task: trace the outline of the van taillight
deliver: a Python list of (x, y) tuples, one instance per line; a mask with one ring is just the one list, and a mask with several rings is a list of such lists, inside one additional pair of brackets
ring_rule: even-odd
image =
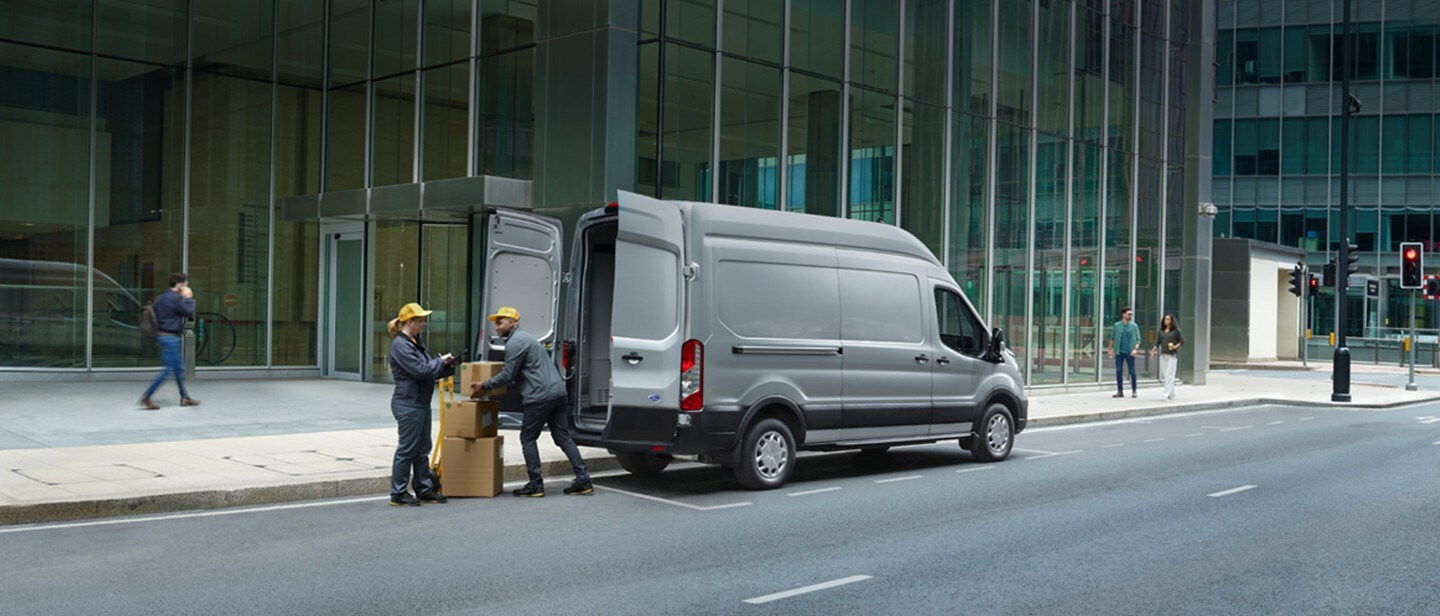
[(567, 373), (574, 367), (575, 341), (571, 340), (565, 340), (562, 344), (562, 367)]
[(681, 399), (680, 406), (681, 410), (694, 412), (703, 410), (703, 359), (704, 351), (703, 344), (693, 339), (685, 342), (682, 347), (681, 370)]

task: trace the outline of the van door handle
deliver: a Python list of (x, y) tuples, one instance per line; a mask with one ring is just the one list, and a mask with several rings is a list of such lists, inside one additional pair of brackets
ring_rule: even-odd
[(936, 358), (936, 363), (942, 365), (949, 365), (950, 361), (948, 357), (943, 356)]
[(915, 356), (915, 362), (922, 364), (928, 363), (929, 359), (926, 354), (922, 354)]
[(631, 352), (621, 357), (633, 366), (643, 361), (643, 356), (635, 352)]

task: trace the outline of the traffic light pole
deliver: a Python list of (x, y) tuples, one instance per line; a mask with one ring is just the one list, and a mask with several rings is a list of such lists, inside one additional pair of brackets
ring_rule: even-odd
[(1416, 296), (1419, 290), (1411, 289), (1410, 325), (1409, 340), (1409, 352), (1410, 356), (1409, 369), (1409, 379), (1405, 389), (1408, 391), (1417, 391), (1415, 380), (1416, 346)]
[(1337, 344), (1334, 351), (1332, 380), (1333, 386), (1331, 400), (1337, 402), (1351, 402), (1350, 385), (1350, 352), (1346, 344), (1346, 306), (1349, 286), (1348, 257), (1350, 240), (1348, 232), (1348, 168), (1350, 156), (1349, 137), (1349, 125), (1351, 106), (1351, 72), (1353, 65), (1353, 42), (1351, 36), (1351, 0), (1343, 0), (1342, 69), (1342, 107), (1340, 171), (1338, 212), (1340, 220), (1339, 236), (1342, 240), (1336, 266), (1336, 277), (1337, 322), (1336, 326)]

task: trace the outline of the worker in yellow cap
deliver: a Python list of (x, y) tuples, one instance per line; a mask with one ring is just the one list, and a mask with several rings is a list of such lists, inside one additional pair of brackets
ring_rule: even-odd
[(432, 359), (419, 337), (432, 311), (426, 310), (417, 303), (409, 303), (401, 308), (396, 318), (388, 323), (387, 330), (393, 339), (388, 358), (395, 387), (391, 402), (392, 413), (397, 422), (399, 438), (392, 465), (391, 493), (390, 505), (395, 506), (420, 506), (421, 502), (446, 503), (447, 499), (437, 488), (426, 465), (426, 459), (431, 449), (432, 400), (436, 381), (454, 373), (455, 360), (449, 353)]
[(514, 496), (543, 497), (545, 493), (537, 444), (540, 432), (548, 423), (554, 441), (564, 452), (572, 465), (575, 475), (574, 483), (563, 490), (565, 494), (591, 494), (593, 490), (586, 466), (570, 434), (565, 384), (555, 363), (534, 335), (517, 327), (521, 316), (515, 308), (506, 306), (486, 318), (494, 324), (497, 334), (506, 339), (504, 366), (499, 374), (475, 386), (472, 396), (484, 395), (487, 391), (518, 381), (524, 409), (520, 439), (529, 478), (527, 485), (513, 491)]

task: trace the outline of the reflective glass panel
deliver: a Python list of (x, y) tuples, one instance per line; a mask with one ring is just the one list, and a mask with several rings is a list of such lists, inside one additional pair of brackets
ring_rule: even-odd
[(274, 53), (272, 5), (267, 3), (249, 3), (226, 0), (193, 0), (194, 19), (193, 65), (195, 69), (232, 75), (267, 79), (271, 76)]
[(791, 18), (790, 25), (791, 45), (789, 62), (793, 68), (839, 79), (844, 77), (844, 3), (827, 0), (791, 0)]
[(125, 59), (168, 65), (180, 65), (186, 62), (187, 42), (187, 0), (97, 0), (97, 35), (96, 52)]
[(947, 0), (909, 0), (905, 5), (905, 45), (904, 90), (905, 95), (919, 100), (939, 105), (945, 104), (948, 4)]
[(472, 0), (424, 0), (425, 33), (424, 50), (424, 65), (428, 67), (464, 59), (470, 55), (471, 12)]
[(963, 110), (982, 115), (989, 115), (989, 99), (991, 91), (991, 78), (992, 4), (990, 0), (954, 0), (954, 66), (953, 85), (955, 92), (952, 104), (958, 110)]
[(853, 0), (851, 4), (850, 81), (894, 92), (897, 86), (899, 20), (897, 15), (898, 5), (892, 0)]
[(415, 100), (416, 79), (413, 73), (374, 82), (372, 138), (372, 187), (414, 182)]
[(787, 210), (834, 216), (840, 212), (841, 101), (840, 96), (840, 84), (791, 72), (790, 76), (787, 162)]
[(894, 196), (895, 96), (856, 88), (851, 90), (849, 162), (849, 203), (847, 213), (848, 218), (883, 222), (894, 225)]
[(365, 187), (365, 158), (366, 110), (367, 90), (364, 84), (329, 91), (326, 124), (328, 130), (326, 156), (325, 191), (338, 191)]
[(277, 79), (284, 83), (320, 88), (324, 86), (323, 62), (325, 49), (324, 28), (325, 13), (323, 2), (280, 2), (276, 13), (277, 59)]
[(663, 197), (708, 201), (710, 195), (712, 108), (714, 81), (714, 54), (670, 43), (666, 48), (664, 79), (662, 154), (663, 181), (661, 193)]
[(1064, 318), (1064, 303), (1067, 265), (1064, 252), (1066, 237), (1067, 203), (1066, 173), (1068, 162), (1068, 141), (1045, 133), (1037, 133), (1036, 162), (1033, 257), (1035, 270), (1033, 275), (1031, 332), (1029, 337), (1034, 350), (1030, 357), (1030, 384), (1058, 383), (1062, 381), (1065, 337)]
[(727, 0), (723, 3), (724, 11), (722, 51), (746, 57), (777, 63), (781, 61), (783, 0)]
[(923, 103), (907, 103), (903, 117), (901, 152), (901, 206), (900, 221), (903, 227), (925, 243), (938, 258), (944, 255), (942, 242), (945, 231), (945, 204), (944, 199), (946, 112), (944, 108)]
[(780, 71), (776, 68), (724, 56), (721, 72), (720, 117), (719, 199), (722, 203), (772, 209), (780, 207), (778, 198), (780, 122)]
[(1030, 130), (1001, 121), (997, 132), (994, 243), (994, 261), (991, 265), (994, 278), (994, 313), (990, 323), (1004, 330), (1007, 344), (1024, 365), (1032, 355), (1026, 320), (1026, 298), (1031, 288), (1027, 278), (1030, 221), (1029, 208)]
[(387, 0), (375, 4), (373, 56), (373, 77), (380, 78), (415, 69), (417, 62), (417, 23), (419, 19), (420, 0)]
[(1062, 134), (1069, 130), (1070, 32), (1070, 19), (1071, 3), (1058, 1), (1039, 4), (1039, 25), (1038, 40), (1043, 42), (1039, 46), (1039, 69), (1037, 75), (1038, 98), (1037, 125), (1041, 130)]
[(423, 181), (461, 177), (468, 176), (466, 150), (468, 139), (469, 65), (466, 61), (426, 70), (423, 76), (425, 95), (423, 150)]
[(979, 310), (984, 310), (987, 274), (989, 222), (986, 189), (989, 184), (987, 173), (988, 131), (989, 123), (983, 118), (962, 113), (954, 113), (952, 127), (950, 233), (948, 264), (951, 274)]
[(534, 149), (535, 121), (534, 104), (535, 48), (528, 48), (496, 56), (483, 58), (480, 63), (480, 75), (477, 82), (479, 107), (478, 112), (479, 135), (478, 139), (480, 174), (531, 180)]
[(999, 55), (997, 59), (999, 74), (997, 90), (1000, 119), (1021, 124), (1030, 124), (1031, 100), (1033, 95), (1031, 17), (1032, 2), (1022, 0), (1011, 0), (999, 3)]
[(0, 4), (0, 39), (39, 44), (80, 51), (89, 51), (91, 47), (91, 32), (93, 0), (11, 0)]

